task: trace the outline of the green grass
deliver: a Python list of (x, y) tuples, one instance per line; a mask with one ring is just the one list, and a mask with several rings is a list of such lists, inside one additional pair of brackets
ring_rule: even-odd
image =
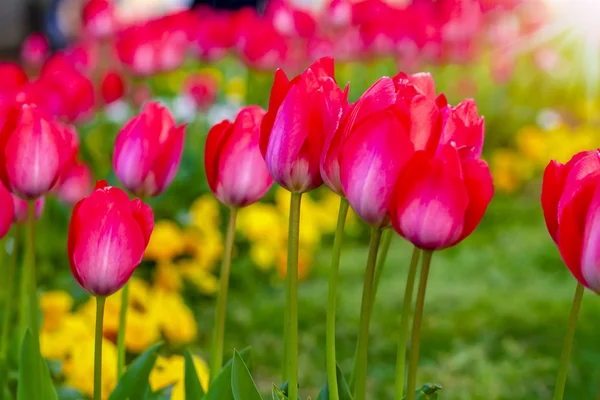
[[(546, 231), (536, 197), (523, 196), (516, 199), (496, 198), (479, 229), (460, 246), (434, 254), (426, 302), (422, 339), (419, 381), (440, 383), (444, 388), (441, 398), (449, 400), (480, 399), (548, 399), (552, 397), (553, 386), (575, 282), (566, 269)], [(282, 358), (282, 340), (283, 285), (266, 286), (239, 272), (234, 277), (226, 345), (239, 348), (251, 344), (254, 349), (254, 374), (262, 388), (267, 390), (272, 381), (279, 382), (279, 365)], [(402, 297), (411, 247), (399, 238), (393, 241), (375, 307), (371, 331), (369, 363), (369, 391), (372, 399), (393, 399), (397, 328), (399, 324)], [(324, 334), (329, 252), (324, 250), (318, 257), (318, 269), (300, 286), (300, 378), (302, 395), (314, 397), (325, 380)], [(565, 399), (595, 399), (600, 377), (600, 304), (594, 294), (586, 293), (578, 327)], [(365, 244), (355, 243), (343, 247), (337, 329), (339, 362), (347, 375), (350, 370), (356, 341), (366, 249)], [(201, 325), (208, 322), (212, 311), (205, 309), (200, 316)], [(241, 263), (237, 269), (248, 271)]]

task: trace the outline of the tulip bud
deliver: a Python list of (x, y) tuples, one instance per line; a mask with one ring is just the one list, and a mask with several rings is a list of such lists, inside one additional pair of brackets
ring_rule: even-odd
[[(13, 195), (14, 209), (14, 222), (18, 224), (24, 224), (28, 223), (29, 219), (29, 203), (25, 200)], [(39, 219), (43, 212), (45, 205), (45, 197), (41, 197), (36, 199), (34, 204), (35, 212), (34, 210), (35, 220)]]
[(114, 169), (119, 180), (126, 189), (138, 196), (157, 196), (165, 190), (175, 177), (182, 156), (185, 131), (185, 124), (177, 127), (173, 118), (168, 109), (155, 102), (149, 102), (141, 113), (129, 121), (119, 133), (116, 139), (113, 163)]
[(457, 148), (446, 144), (434, 157), (423, 150), (416, 152), (401, 173), (396, 184), (390, 206), (390, 216), (393, 227), (402, 236), (419, 248), (426, 250), (438, 250), (455, 245), (471, 234), (479, 223), (493, 195), (493, 184), (487, 163), (478, 159), (461, 160)]
[(137, 266), (141, 261), (152, 232), (154, 221), (153, 210), (139, 199), (130, 200), (125, 192), (117, 188), (107, 186), (106, 181), (99, 181), (91, 195), (77, 203), (71, 217), (68, 242), (68, 251), (72, 274), (83, 289), (95, 296), (108, 296), (119, 290), (129, 279)]
[(48, 41), (44, 35), (39, 33), (33, 33), (28, 36), (23, 43), (21, 49), (21, 59), (25, 65), (36, 67), (40, 67), (46, 59), (49, 53), (50, 49)]
[(600, 241), (600, 226), (598, 217), (600, 204), (600, 150), (577, 153), (571, 160), (564, 165), (555, 161), (551, 161), (544, 172), (541, 201), (548, 230), (558, 247), (565, 263), (571, 272), (581, 284), (596, 292), (600, 292), (600, 259), (597, 245)]
[(14, 205), (12, 196), (8, 190), (0, 182), (0, 239), (4, 237), (9, 231), (14, 218)]
[(340, 117), (344, 94), (334, 81), (333, 58), (322, 58), (309, 67), (304, 73), (290, 82), (284, 72), (280, 70), (276, 72), (269, 103), (269, 109), (263, 120), (261, 128), (261, 150), (268, 168), (276, 182), (288, 190), (294, 192), (304, 192), (312, 190), (321, 185), (323, 181), (320, 172), (320, 160), (325, 140), (336, 127)]
[(74, 205), (79, 201), (87, 196), (92, 192), (93, 176), (91, 169), (85, 164), (80, 162), (75, 162), (63, 176), (61, 184), (57, 188), (56, 194), (59, 199), (65, 203), (70, 205)]
[(123, 79), (120, 74), (114, 71), (109, 71), (103, 76), (101, 83), (101, 93), (104, 104), (109, 104), (123, 97), (125, 90), (125, 83)]
[(260, 129), (261, 122), (265, 112), (259, 106), (249, 106), (241, 110), (233, 123), (227, 120), (213, 127), (208, 134), (205, 150), (205, 168), (210, 189), (221, 202), (231, 207), (243, 207), (260, 200), (270, 188), (273, 182), (259, 149)]
[(25, 104), (11, 112), (0, 133), (0, 178), (10, 191), (25, 199), (35, 199), (49, 192), (57, 182), (64, 167), (69, 161), (72, 156), (72, 140), (57, 123), (49, 119), (34, 105)]

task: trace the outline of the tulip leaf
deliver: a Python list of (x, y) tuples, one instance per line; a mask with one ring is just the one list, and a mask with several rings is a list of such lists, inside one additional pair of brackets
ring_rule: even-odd
[[(232, 379), (232, 374), (233, 358), (221, 369), (221, 371), (211, 383), (206, 394), (202, 400), (236, 400), (233, 394), (231, 381)], [(246, 365), (250, 365), (251, 357), (251, 350), (249, 346), (238, 353), (246, 363)]]
[(46, 362), (41, 355), (32, 335), (28, 329), (24, 335), (21, 347), (19, 374), (19, 383), (17, 389), (17, 400), (41, 399), (56, 400), (57, 395), (52, 383), (51, 377)]
[[(340, 400), (351, 400), (353, 399), (348, 385), (343, 374), (340, 367), (336, 363), (336, 370), (338, 385), (338, 395)], [(329, 400), (329, 387), (327, 382), (318, 395), (317, 400)]]
[(175, 383), (166, 386), (161, 388), (156, 391), (153, 391), (149, 382), (146, 385), (145, 393), (143, 399), (146, 400), (164, 400), (165, 398), (169, 398), (170, 394)]
[(419, 388), (415, 392), (415, 400), (437, 400), (439, 396), (439, 391), (443, 388), (437, 384), (430, 384), (428, 383)]
[(272, 400), (288, 400), (287, 397), (276, 384), (273, 384), (272, 391)]
[(113, 392), (109, 395), (109, 400), (131, 400), (143, 398), (150, 373), (154, 367), (159, 351), (164, 345), (163, 343), (157, 343), (135, 359), (122, 376)]
[(255, 384), (247, 366), (242, 358), (236, 350), (234, 350), (231, 379), (231, 383), (233, 394), (235, 400), (262, 400), (261, 396)]
[(194, 365), (193, 358), (190, 352), (186, 350), (184, 354), (185, 362), (185, 366), (184, 371), (185, 375), (184, 379), (185, 387), (185, 399), (196, 400), (201, 399), (205, 394), (199, 379), (196, 369)]

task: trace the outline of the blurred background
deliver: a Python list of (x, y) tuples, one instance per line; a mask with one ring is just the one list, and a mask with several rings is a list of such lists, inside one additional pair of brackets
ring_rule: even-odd
[[(162, 337), (170, 346), (151, 376), (153, 390), (168, 386), (163, 398), (181, 399), (182, 358), (177, 353), (184, 345), (194, 348), (200, 372), (207, 376), (203, 359), (209, 344), (225, 213), (208, 190), (203, 169), (203, 145), (209, 128), (225, 118), (233, 118), (241, 105), (255, 103), (266, 107), (275, 69), (281, 67), (292, 77), (320, 56), (334, 56), (338, 84), (349, 83), (352, 101), (381, 76), (424, 71), (432, 72), (438, 89), (455, 105), (465, 98), (475, 98), (486, 123), (485, 157), (492, 169), (497, 193), (480, 227), (463, 244), (434, 255), (424, 321), (420, 381), (442, 384), (442, 400), (550, 399), (575, 284), (546, 231), (539, 202), (542, 171), (551, 158), (564, 162), (577, 151), (599, 147), (600, 3), (594, 0), (294, 0), (257, 1), (123, 0), (1, 0), (0, 5), (0, 52), (4, 72), (18, 64), (27, 76), (0, 73), (0, 103), (11, 96), (32, 96), (58, 117), (76, 125), (81, 137), (81, 156), (96, 178), (118, 183), (111, 171), (112, 146), (118, 129), (150, 98), (161, 100), (188, 126), (184, 160), (175, 182), (165, 194), (151, 201), (158, 220), (144, 263), (137, 271), (131, 289), (127, 346), (131, 358)], [(265, 201), (241, 212), (226, 333), (226, 348), (254, 346), (254, 375), (266, 393), (276, 381), (282, 356), (282, 314), (288, 193), (274, 188)], [(38, 241), (44, 319), (42, 351), (52, 362), (54, 379), (62, 383), (62, 398), (80, 399), (91, 394), (93, 304), (72, 280), (65, 252), (69, 206), (49, 198), (38, 230), (44, 239)], [(300, 303), (300, 379), (303, 395), (315, 397), (326, 379), (323, 347), (327, 274), (337, 207), (336, 196), (321, 188), (303, 202)], [(400, 305), (410, 254), (409, 245), (394, 237), (373, 316), (369, 381), (372, 400), (392, 397)], [(338, 325), (338, 354), (343, 372), (349, 373), (355, 348), (368, 230), (356, 217), (351, 217), (342, 257)], [(596, 399), (600, 382), (600, 300), (589, 292), (584, 299), (565, 399)], [(110, 297), (105, 333), (107, 361), (113, 354), (119, 296)], [(104, 377), (107, 388), (114, 384), (114, 371), (108, 367)]]

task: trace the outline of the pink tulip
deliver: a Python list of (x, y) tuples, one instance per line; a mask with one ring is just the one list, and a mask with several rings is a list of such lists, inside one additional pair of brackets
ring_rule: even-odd
[(233, 123), (226, 120), (214, 126), (208, 134), (205, 150), (205, 168), (210, 188), (218, 199), (224, 204), (233, 207), (243, 207), (258, 201), (266, 194), (273, 182), (259, 149), (260, 129), (261, 122), (265, 112), (259, 106), (249, 106), (241, 110)]
[(59, 199), (65, 203), (70, 205), (74, 205), (79, 201), (87, 196), (92, 192), (93, 176), (91, 169), (85, 164), (81, 162), (75, 162), (67, 171), (63, 176), (61, 180), (62, 181), (56, 190), (56, 194)]
[(8, 232), (13, 222), (14, 216), (14, 205), (12, 196), (10, 192), (5, 188), (0, 181), (0, 239), (4, 237)]
[(402, 236), (419, 248), (426, 250), (438, 250), (455, 245), (471, 234), (479, 223), (493, 195), (493, 185), (488, 166), (483, 160), (477, 159), (461, 160), (458, 150), (453, 145), (444, 145), (435, 157), (422, 150), (414, 154), (398, 178), (390, 205), (390, 215), (393, 227)]
[(194, 101), (199, 110), (205, 110), (214, 104), (217, 98), (218, 92), (218, 83), (215, 78), (215, 77), (209, 74), (196, 74), (189, 76), (184, 84), (184, 89)]
[(104, 38), (110, 36), (115, 33), (118, 27), (115, 11), (111, 0), (88, 0), (84, 6), (82, 12), (82, 20), (85, 31), (87, 32), (96, 38)]
[(119, 180), (126, 189), (138, 196), (157, 196), (165, 190), (175, 177), (182, 156), (185, 133), (185, 125), (177, 126), (171, 114), (168, 109), (155, 102), (151, 102), (146, 105), (141, 113), (129, 121), (119, 133), (116, 139), (113, 163), (114, 169)]
[(65, 166), (70, 162), (73, 152), (73, 139), (63, 128), (43, 114), (35, 105), (25, 104), (11, 112), (0, 133), (0, 178), (10, 191), (25, 199), (35, 199), (48, 193), (57, 182)]
[(141, 261), (153, 229), (154, 219), (152, 209), (139, 199), (130, 200), (125, 192), (117, 188), (107, 186), (106, 181), (99, 181), (91, 195), (77, 203), (71, 217), (68, 242), (68, 251), (71, 268), (74, 277), (84, 290), (95, 296), (108, 296), (119, 290), (129, 279), (137, 266)]
[(440, 144), (445, 144), (454, 143), (462, 157), (471, 158), (480, 158), (482, 153), (484, 138), (484, 118), (478, 115), (477, 106), (474, 100), (469, 99), (462, 102), (457, 106), (453, 107), (447, 106), (441, 108), (442, 118), (442, 126), (440, 140)]
[[(14, 209), (14, 222), (18, 224), (23, 224), (28, 223), (29, 219), (29, 205), (27, 201), (13, 195)], [(39, 219), (43, 212), (45, 205), (45, 197), (41, 197), (35, 200), (34, 206), (35, 212), (34, 210), (35, 220)]]
[(332, 58), (322, 58), (314, 63), (301, 75), (290, 81), (282, 70), (277, 70), (269, 102), (269, 109), (263, 120), (261, 130), (261, 150), (273, 178), (283, 187), (294, 192), (305, 192), (320, 186), (323, 182), (320, 172), (320, 162), (322, 150), (327, 137), (336, 129), (347, 94), (341, 91), (334, 79), (334, 67)]
[(9, 62), (0, 62), (0, 76), (4, 77), (0, 81), (0, 93), (3, 93), (9, 91), (11, 92), (21, 88), (28, 82), (28, 77), (25, 71), (18, 64)]
[(25, 65), (36, 67), (40, 67), (42, 65), (49, 54), (50, 48), (48, 41), (44, 35), (39, 33), (32, 33), (24, 41), (21, 48), (21, 59)]

